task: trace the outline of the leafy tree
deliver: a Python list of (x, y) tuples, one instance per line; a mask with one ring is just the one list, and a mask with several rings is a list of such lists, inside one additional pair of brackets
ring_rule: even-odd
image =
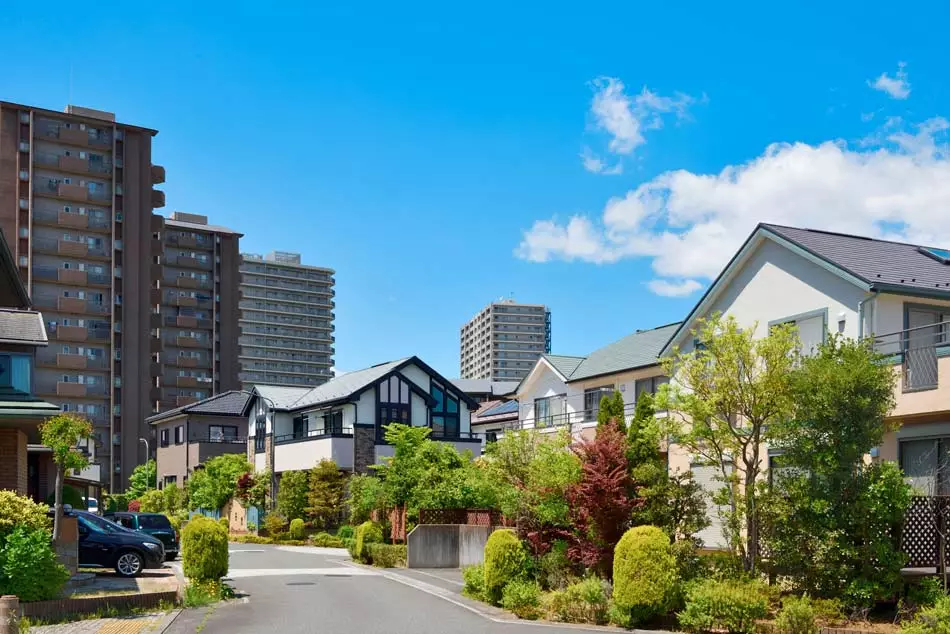
[(245, 508), (256, 507), (264, 507), (269, 499), (270, 491), (271, 472), (267, 469), (259, 473), (254, 473), (249, 471), (243, 474), (238, 478), (235, 495), (241, 502)]
[(189, 502), (192, 508), (200, 508), (210, 510), (219, 510), (235, 495), (237, 488), (237, 481), (239, 477), (252, 469), (243, 454), (226, 454), (207, 460), (203, 467), (195, 470), (187, 482)]
[(675, 381), (660, 391), (660, 404), (671, 412), (671, 420), (679, 444), (705, 464), (717, 468), (723, 487), (716, 497), (727, 504), (725, 535), (747, 571), (755, 571), (759, 557), (762, 519), (760, 513), (761, 499), (765, 493), (758, 483), (767, 466), (765, 443), (770, 442), (774, 426), (790, 417), (795, 406), (790, 376), (797, 363), (798, 339), (793, 325), (774, 326), (766, 337), (755, 338), (755, 326), (744, 329), (731, 317), (723, 319), (717, 315), (701, 321), (693, 333), (698, 345), (690, 352), (685, 353), (675, 348), (673, 355), (663, 361), (664, 369)]
[(160, 513), (166, 511), (165, 504), (165, 497), (162, 491), (154, 490), (150, 490), (143, 494), (139, 499), (139, 511), (150, 513)]
[(614, 424), (622, 433), (626, 434), (625, 409), (623, 395), (618, 391), (614, 391), (611, 396), (604, 395), (601, 399), (598, 412), (597, 420), (599, 429), (608, 424)]
[[(349, 509), (350, 523), (356, 525), (361, 524), (369, 520), (372, 512), (376, 510), (382, 510), (386, 507), (382, 481), (377, 477), (361, 474), (354, 474), (347, 479), (347, 501)], [(303, 495), (306, 500), (306, 488)]]
[(376, 467), (378, 473), (382, 479), (387, 503), (392, 506), (403, 507), (409, 503), (424, 468), (420, 456), (420, 450), (432, 431), (428, 428), (416, 427), (393, 423), (384, 426), (386, 442), (393, 447), (393, 456), (384, 458), (383, 464)]
[(569, 534), (568, 557), (605, 577), (611, 576), (614, 548), (630, 525), (632, 511), (643, 502), (637, 496), (635, 483), (631, 477), (626, 454), (627, 447), (624, 435), (616, 425), (610, 424), (599, 428), (594, 439), (576, 444), (572, 449), (582, 463), (580, 480), (568, 487), (566, 492), (569, 505), (572, 528)]
[(140, 498), (145, 492), (156, 488), (156, 484), (157, 468), (155, 460), (148, 460), (143, 464), (137, 465), (133, 470), (129, 478), (129, 484), (126, 490), (126, 494), (130, 500)]
[(794, 415), (774, 426), (775, 447), (781, 450), (780, 466), (772, 478), (780, 495), (768, 509), (770, 520), (767, 542), (777, 572), (792, 579), (799, 591), (818, 597), (846, 597), (853, 607), (867, 607), (874, 601), (891, 597), (900, 586), (900, 570), (905, 561), (893, 536), (899, 534), (909, 502), (910, 489), (903, 480), (899, 469), (893, 464), (868, 465), (863, 458), (894, 428), (886, 418), (894, 404), (895, 375), (891, 366), (866, 343), (833, 336), (811, 356), (802, 358), (799, 368), (792, 373)]
[(344, 508), (345, 477), (334, 461), (325, 459), (309, 471), (309, 482), (306, 512), (311, 519), (314, 526), (318, 528), (325, 528), (336, 523)]
[(277, 510), (281, 516), (293, 519), (305, 517), (305, 510), (308, 504), (307, 499), (309, 488), (309, 472), (302, 470), (284, 472), (280, 477), (277, 495)]
[(177, 483), (170, 483), (163, 488), (162, 493), (164, 500), (164, 509), (166, 513), (175, 514), (181, 512), (187, 508), (186, 490), (178, 487)]
[(41, 442), (52, 450), (52, 458), (55, 465), (55, 488), (53, 542), (58, 541), (60, 534), (63, 506), (62, 499), (65, 469), (81, 469), (87, 466), (89, 462), (88, 456), (78, 449), (77, 443), (91, 439), (92, 427), (89, 421), (84, 418), (75, 415), (64, 413), (52, 417), (40, 424)]

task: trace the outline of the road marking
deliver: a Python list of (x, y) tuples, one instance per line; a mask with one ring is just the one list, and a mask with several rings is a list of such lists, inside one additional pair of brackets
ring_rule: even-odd
[(271, 576), (301, 576), (305, 575), (324, 576), (378, 576), (380, 573), (371, 570), (359, 568), (352, 569), (348, 568), (334, 567), (336, 568), (289, 568), (267, 569), (231, 569), (227, 576), (232, 579)]
[(299, 554), (309, 554), (329, 556), (348, 556), (348, 552), (346, 549), (338, 548), (317, 547), (305, 546), (276, 546), (275, 550), (298, 553)]
[(257, 553), (266, 552), (266, 549), (251, 549), (231, 550), (229, 548), (228, 552), (229, 554), (236, 553)]
[(444, 582), (450, 583), (456, 585), (463, 588), (465, 584), (451, 579), (444, 578), (438, 575), (430, 573), (417, 569), (411, 569), (413, 573), (422, 574)]

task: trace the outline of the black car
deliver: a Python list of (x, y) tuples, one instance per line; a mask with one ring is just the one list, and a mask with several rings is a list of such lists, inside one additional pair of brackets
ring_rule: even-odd
[(77, 518), (79, 538), (78, 549), (79, 565), (114, 569), (119, 576), (132, 577), (139, 575), (143, 569), (160, 568), (164, 565), (165, 555), (163, 545), (158, 539), (145, 534), (129, 530), (115, 523), (88, 512), (80, 511), (71, 511)]
[(169, 520), (165, 515), (157, 513), (125, 512), (111, 512), (105, 514), (104, 517), (126, 528), (150, 535), (161, 541), (165, 550), (166, 560), (171, 561), (177, 557), (179, 550), (179, 539), (177, 531), (173, 528)]

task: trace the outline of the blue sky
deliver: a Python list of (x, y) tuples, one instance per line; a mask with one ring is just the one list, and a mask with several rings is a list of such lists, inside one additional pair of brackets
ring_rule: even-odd
[(581, 355), (633, 331), (681, 318), (740, 242), (760, 219), (950, 245), (950, 171), (945, 137), (950, 106), (945, 29), (950, 13), (945, 3), (875, 3), (797, 3), (794, 9), (765, 4), (667, 3), (479, 3), (472, 8), (449, 4), (313, 3), (154, 3), (77, 11), (76, 4), (51, 2), (39, 10), (24, 2), (0, 12), (0, 38), (22, 44), (23, 56), (9, 55), (0, 79), (0, 98), (59, 109), (68, 102), (114, 111), (125, 122), (157, 128), (153, 159), (167, 168), (167, 211), (189, 211), (244, 232), (243, 251), (300, 250), (306, 262), (337, 270), (337, 367), (347, 370), (414, 353), (448, 375), (458, 373), (458, 328), (480, 308), (502, 294), (552, 307), (554, 352)]

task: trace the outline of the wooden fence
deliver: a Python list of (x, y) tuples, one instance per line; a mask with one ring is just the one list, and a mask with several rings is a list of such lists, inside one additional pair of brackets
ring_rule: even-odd
[(420, 509), (419, 516), (419, 524), (444, 524), (486, 526), (507, 526), (508, 524), (501, 512), (493, 509)]
[(914, 496), (905, 516), (905, 523), (902, 536), (902, 550), (908, 555), (909, 561), (907, 565), (914, 568), (937, 568), (940, 562), (940, 553), (950, 547), (947, 542), (948, 530), (950, 530), (950, 496)]

